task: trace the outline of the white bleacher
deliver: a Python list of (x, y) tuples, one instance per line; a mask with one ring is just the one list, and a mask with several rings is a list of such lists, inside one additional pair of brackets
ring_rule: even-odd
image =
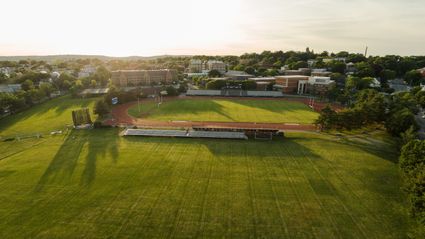
[(281, 93), (283, 92), (275, 91), (247, 91), (247, 96), (250, 97), (282, 97), (285, 96)]
[(191, 96), (219, 96), (221, 95), (221, 91), (219, 90), (188, 90), (186, 93), (186, 95)]
[(191, 96), (237, 96), (258, 97), (282, 97), (286, 96), (281, 92), (277, 91), (251, 91), (231, 90), (188, 90), (186, 94), (186, 95)]
[(192, 138), (207, 138), (230, 139), (247, 139), (247, 136), (242, 132), (226, 132), (204, 131), (197, 131), (175, 130), (165, 130), (143, 129), (126, 129), (120, 135), (127, 136), (134, 136), (157, 137), (169, 137)]

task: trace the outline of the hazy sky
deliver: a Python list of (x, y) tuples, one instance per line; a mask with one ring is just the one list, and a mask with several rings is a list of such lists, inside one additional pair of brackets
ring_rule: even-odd
[(0, 55), (92, 54), (98, 54), (114, 56), (174, 54), (241, 54), (245, 52), (260, 52), (264, 50), (303, 50), (308, 46), (318, 52), (325, 50), (337, 52), (343, 50), (355, 52), (363, 52), (366, 45), (369, 46), (369, 53), (375, 55), (391, 54), (410, 55), (425, 55), (425, 0), (207, 0), (121, 0), (117, 1), (85, 0), (7, 0), (1, 2), (0, 21)]

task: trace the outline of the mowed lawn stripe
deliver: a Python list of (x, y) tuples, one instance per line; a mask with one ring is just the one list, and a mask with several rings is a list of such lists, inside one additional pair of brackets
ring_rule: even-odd
[[(247, 238), (256, 234), (258, 238), (273, 237), (309, 238), (313, 237), (340, 238), (363, 237), (362, 230), (371, 238), (401, 238), (407, 230), (407, 216), (399, 187), (397, 165), (386, 159), (386, 155), (342, 142), (324, 135), (299, 133), (287, 133), (286, 138), (267, 141), (212, 140), (129, 137), (118, 137), (116, 129), (78, 131), (65, 138), (51, 136), (44, 138), (46, 142), (0, 161), (0, 180), (2, 188), (0, 192), (0, 238), (42, 237), (72, 238), (78, 235), (82, 238), (107, 237), (125, 238), (165, 237)], [(382, 200), (386, 196), (388, 204), (382, 205)], [(81, 154), (76, 152), (81, 145)], [(12, 142), (1, 142), (13, 146)]]

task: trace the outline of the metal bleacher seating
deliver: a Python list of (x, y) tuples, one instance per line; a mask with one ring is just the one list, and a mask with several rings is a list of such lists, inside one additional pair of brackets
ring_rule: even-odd
[(120, 135), (127, 136), (134, 136), (157, 137), (168, 137), (191, 138), (206, 138), (229, 139), (249, 139), (243, 132), (227, 132), (219, 131), (221, 132), (209, 131), (200, 131), (178, 130), (165, 130), (143, 129), (125, 129)]

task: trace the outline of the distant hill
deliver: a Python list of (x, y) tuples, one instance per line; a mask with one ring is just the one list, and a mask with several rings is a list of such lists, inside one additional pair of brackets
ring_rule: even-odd
[(100, 55), (47, 55), (43, 56), (0, 56), (0, 61), (7, 61), (32, 60), (42, 60), (48, 62), (52, 62), (58, 60), (62, 60), (85, 59), (94, 59), (96, 58), (102, 60), (151, 60), (168, 57), (191, 57), (188, 55), (166, 55), (150, 56), (146, 57), (142, 56), (135, 56), (119, 57), (115, 57)]

